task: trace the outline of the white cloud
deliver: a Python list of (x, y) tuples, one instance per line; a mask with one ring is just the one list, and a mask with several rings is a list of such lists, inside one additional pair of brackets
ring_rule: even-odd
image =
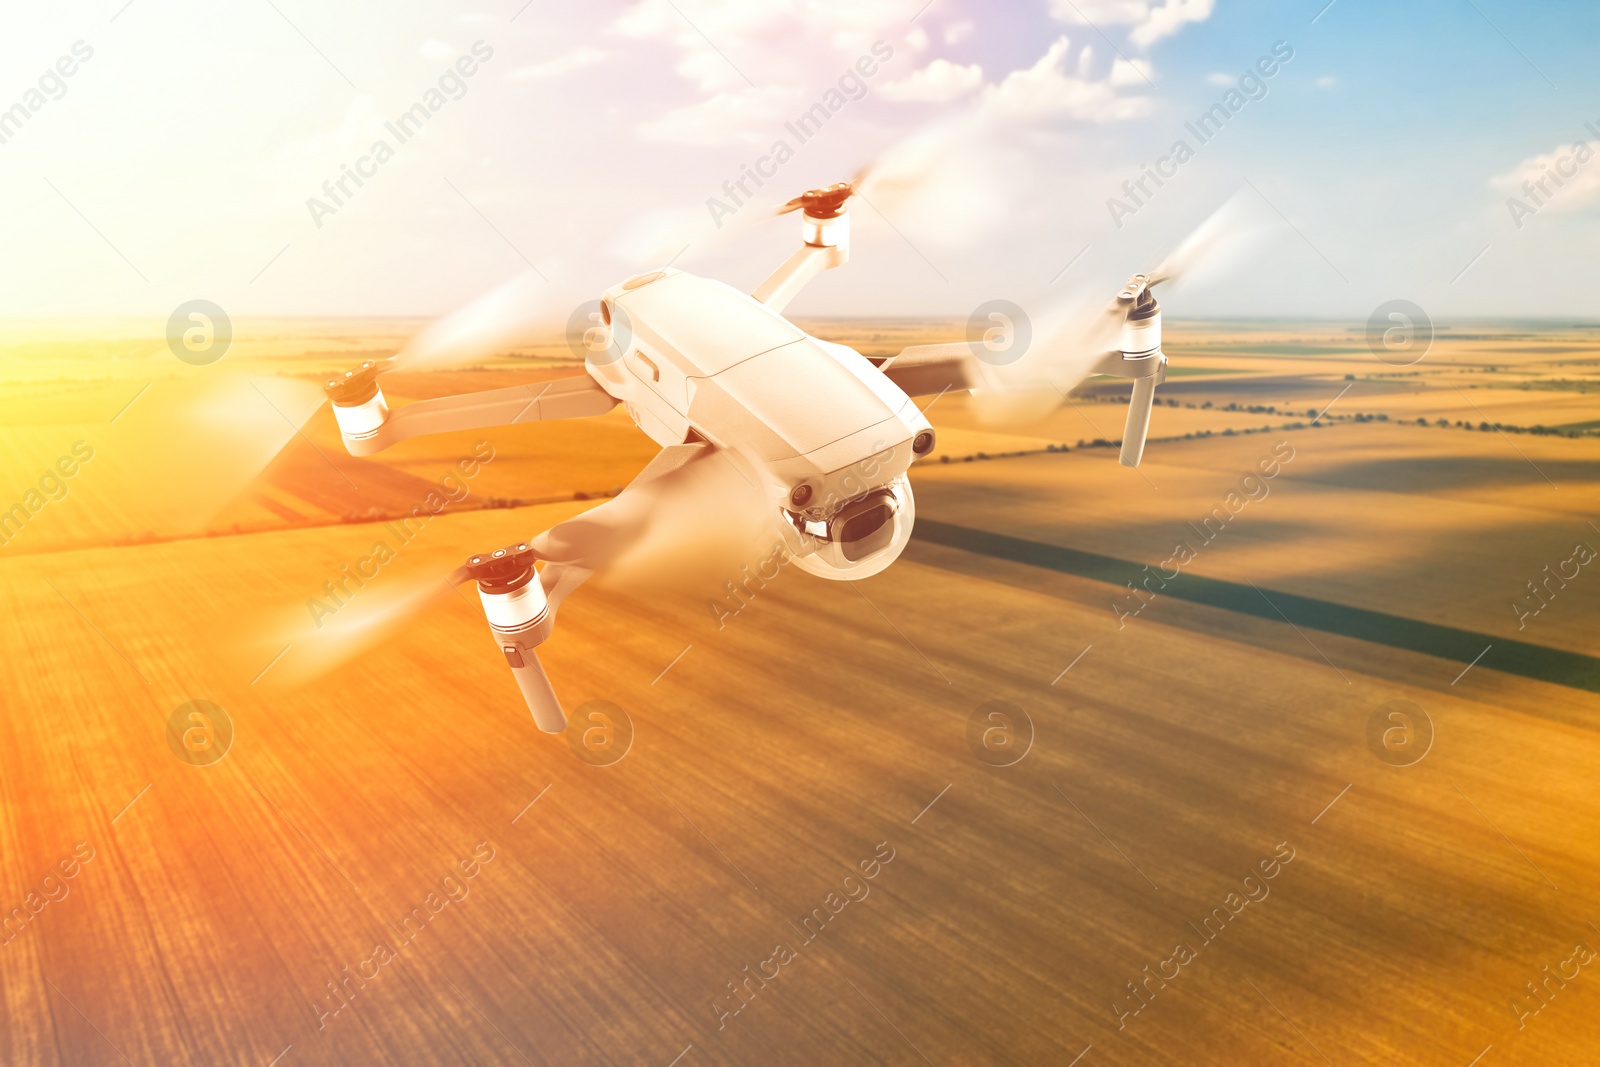
[(919, 53), (925, 52), (929, 44), (929, 38), (925, 30), (920, 26), (916, 26), (906, 34), (906, 41), (912, 51)]
[[(1578, 211), (1600, 202), (1600, 159), (1596, 159), (1596, 146), (1588, 142), (1576, 142), (1526, 159), (1509, 173), (1490, 179), (1491, 188), (1524, 201), (1527, 206), (1555, 213)], [(1532, 184), (1534, 194), (1528, 191), (1524, 183)]]
[(1056, 20), (1083, 24), (1084, 18), (1097, 25), (1118, 24), (1139, 24), (1148, 18), (1150, 6), (1149, 0), (1051, 0), (1050, 6), (1051, 14)]
[(944, 103), (960, 98), (977, 89), (983, 82), (983, 71), (977, 64), (961, 66), (940, 58), (904, 79), (884, 84), (879, 90), (885, 98), (894, 101)]
[(639, 0), (614, 22), (615, 30), (634, 39), (667, 41), (683, 53), (676, 70), (708, 92), (748, 84), (742, 72), (762, 71), (766, 78), (757, 80), (770, 85), (772, 71), (795, 69), (794, 57), (804, 61), (805, 44), (821, 44), (852, 59), (869, 51), (875, 40), (898, 34), (905, 22), (904, 0), (790, 0), (780, 3), (751, 3), (746, 0)]
[[(308, 174), (330, 169), (336, 172), (341, 164), (346, 164), (369, 149), (375, 141), (388, 136), (384, 126), (385, 119), (376, 106), (372, 96), (364, 94), (355, 97), (347, 108), (340, 124), (332, 129), (310, 132), (303, 138), (290, 141), (279, 147), (277, 160), (295, 172), (305, 169)], [(312, 165), (308, 169), (303, 166), (308, 162)]]
[(1052, 44), (1038, 61), (982, 88), (964, 107), (954, 108), (934, 124), (919, 129), (881, 153), (868, 172), (871, 201), (917, 242), (942, 247), (973, 247), (1006, 226), (1025, 187), (1019, 176), (1028, 170), (1028, 155), (1016, 147), (1028, 139), (1029, 128), (1059, 128), (1060, 120), (1107, 123), (1143, 116), (1152, 108), (1152, 97), (1128, 91), (1114, 82), (1138, 78), (1136, 67), (1123, 62), (1121, 72), (1098, 80), (1090, 77), (1085, 48), (1075, 51), (1065, 35)]
[(1147, 48), (1157, 40), (1177, 33), (1185, 23), (1206, 21), (1214, 10), (1214, 0), (1164, 0), (1160, 5), (1147, 0), (1050, 0), (1051, 15), (1059, 21), (1082, 25), (1086, 19), (1095, 26), (1130, 25), (1129, 40), (1138, 46)]
[(640, 129), (646, 138), (694, 144), (763, 143), (776, 134), (781, 121), (778, 104), (788, 105), (817, 82), (820, 71), (843, 70), (871, 51), (876, 40), (900, 40), (907, 20), (903, 0), (796, 0), (759, 4), (741, 0), (637, 0), (612, 25), (617, 33), (678, 54), (674, 69), (705, 97), (647, 122)]
[(1315, 83), (1317, 87), (1325, 90), (1335, 88), (1339, 83), (1338, 76), (1323, 76), (1318, 78)]
[(1215, 72), (1205, 76), (1205, 82), (1210, 85), (1225, 88), (1230, 88), (1234, 86), (1236, 81), (1236, 76), (1230, 74), (1219, 72)]
[(1050, 46), (1045, 55), (1031, 67), (1013, 72), (997, 85), (989, 85), (983, 92), (983, 105), (998, 117), (1029, 121), (1063, 117), (1098, 123), (1118, 121), (1139, 117), (1149, 112), (1152, 103), (1146, 97), (1121, 95), (1113, 81), (1094, 81), (1065, 73), (1065, 65), (1070, 52), (1070, 40), (1063, 36)]
[(955, 45), (972, 34), (975, 28), (972, 20), (960, 20), (947, 26), (942, 34), (945, 45)]
[(642, 124), (638, 129), (646, 139), (699, 146), (709, 146), (739, 143), (765, 144), (799, 101), (799, 90), (783, 86), (771, 86), (766, 88), (746, 88), (721, 92), (701, 102), (672, 110), (656, 120)]
[(674, 69), (704, 92), (716, 93), (749, 85), (737, 64), (749, 63), (748, 46), (772, 26), (775, 9), (710, 0), (674, 3), (667, 0), (642, 0), (623, 13), (614, 24), (616, 31), (633, 39), (665, 42), (679, 49), (680, 57)]
[(537, 80), (556, 78), (575, 70), (595, 64), (607, 58), (608, 53), (591, 47), (582, 46), (567, 54), (544, 62), (521, 67), (515, 70), (509, 75), (509, 79), (514, 81)]
[(1130, 41), (1142, 47), (1147, 47), (1159, 39), (1176, 34), (1185, 23), (1205, 21), (1214, 11), (1214, 0), (1167, 0), (1162, 6), (1152, 8), (1147, 19), (1135, 27), (1130, 34)]
[[(839, 51), (859, 54), (867, 52), (875, 41), (884, 37), (891, 30), (897, 34), (906, 17), (904, 0), (802, 0), (799, 6), (801, 25), (830, 26), (829, 43)], [(737, 0), (748, 5), (750, 0)], [(772, 5), (781, 9), (784, 5)]]
[(1152, 68), (1148, 60), (1142, 59), (1125, 60), (1120, 58), (1113, 62), (1109, 84), (1120, 87), (1125, 86), (1149, 85)]

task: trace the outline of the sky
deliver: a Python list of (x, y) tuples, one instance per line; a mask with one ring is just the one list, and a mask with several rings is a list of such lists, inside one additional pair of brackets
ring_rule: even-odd
[[(818, 278), (789, 309), (800, 316), (964, 316), (984, 301), (1112, 296), (1129, 273), (1150, 267), (1229, 198), (1247, 201), (1271, 239), (1231, 270), (1197, 274), (1162, 300), (1171, 317), (1318, 317), (1361, 321), (1387, 300), (1410, 299), (1434, 317), (1600, 318), (1588, 257), (1600, 230), (1600, 75), (1592, 61), (1600, 14), (1594, 3), (1496, 0), (1014, 0), (1001, 4), (959, 0), (647, 0), (564, 5), (547, 0), (331, 5), (302, 0), (100, 0), (10, 8), (0, 48), (0, 316), (134, 316), (162, 320), (182, 302), (208, 298), (238, 317), (441, 315), (525, 270), (548, 277), (553, 305), (667, 263), (750, 290), (799, 243), (798, 217), (770, 215), (788, 197), (876, 166), (880, 192), (853, 207), (852, 263)], [(1218, 104), (1227, 118), (1198, 137), (1189, 125)]]

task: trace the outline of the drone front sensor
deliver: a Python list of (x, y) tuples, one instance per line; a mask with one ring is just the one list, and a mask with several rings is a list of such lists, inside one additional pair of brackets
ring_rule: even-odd
[(908, 478), (903, 473), (884, 486), (874, 488), (842, 504), (832, 514), (820, 519), (785, 509), (792, 543), (794, 565), (810, 573), (830, 579), (861, 579), (877, 573), (894, 561), (909, 539), (915, 516), (914, 500)]

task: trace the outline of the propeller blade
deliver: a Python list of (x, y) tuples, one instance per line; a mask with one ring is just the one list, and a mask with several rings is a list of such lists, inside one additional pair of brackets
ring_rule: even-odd
[(529, 342), (542, 333), (555, 338), (580, 300), (576, 294), (565, 300), (561, 289), (531, 269), (518, 275), (452, 313), (433, 322), (412, 338), (394, 359), (392, 370), (425, 370), (469, 366)]
[(202, 532), (217, 514), (252, 483), (258, 474), (300, 431), (326, 400), (317, 384), (299, 379), (252, 376), (209, 369), (159, 381), (105, 431), (104, 459), (87, 473), (108, 500), (118, 500), (119, 520), (130, 533), (168, 536)]
[(777, 210), (778, 215), (786, 214), (800, 208), (805, 208), (815, 216), (825, 218), (838, 214), (849, 199), (856, 194), (856, 188), (851, 182), (841, 182), (828, 187), (810, 190), (791, 200)]
[(1088, 304), (1075, 313), (1067, 314), (1059, 319), (1047, 314), (1042, 332), (1048, 346), (1058, 346), (1066, 358), (1065, 365), (1068, 374), (1084, 375), (1104, 353), (1117, 347), (1125, 319), (1124, 309), (1115, 300), (1100, 304)]
[[(234, 381), (190, 393), (177, 422), (165, 422), (154, 439), (167, 441), (172, 449), (185, 450), (188, 466), (206, 463), (226, 465), (230, 492), (214, 491), (215, 511), (252, 482), (327, 402), (321, 387), (288, 379), (272, 379), (255, 383)], [(379, 361), (377, 373), (436, 370), (473, 365), (538, 339), (559, 340), (584, 298), (570, 287), (559, 286), (528, 270), (421, 330), (391, 360)], [(195, 480), (165, 475), (168, 470), (184, 470), (184, 464), (146, 463), (144, 469), (163, 472), (164, 484), (193, 486)], [(130, 413), (129, 422), (136, 422), (157, 406), (143, 402)], [(337, 373), (327, 384), (340, 380)]]
[(1081, 292), (1044, 311), (1033, 325), (1033, 344), (1018, 362), (985, 368), (985, 375), (1002, 387), (973, 391), (972, 407), (980, 422), (992, 426), (1028, 424), (1042, 420), (1065, 402), (1065, 394), (1091, 373), (1091, 368), (1118, 343), (1124, 316), (1115, 301), (1086, 298)]
[(969, 116), (924, 128), (890, 146), (861, 169), (850, 185), (871, 210), (858, 215), (870, 225), (880, 215), (893, 229), (918, 243), (943, 248), (968, 248), (988, 238), (1007, 214), (1006, 167), (998, 161), (989, 130)]
[(394, 636), (401, 628), (423, 610), (451, 594), (455, 587), (468, 581), (465, 567), (458, 567), (447, 574), (425, 572), (405, 580), (386, 579), (360, 589), (341, 604), (332, 597), (322, 602), (332, 613), (311, 618), (301, 608), (284, 609), (281, 616), (291, 616), (296, 621), (276, 625), (273, 640), (262, 642), (262, 647), (272, 644), (289, 647), (274, 677), (291, 685), (304, 684), (320, 677)]
[(1149, 276), (1150, 286), (1175, 284), (1196, 275), (1219, 275), (1241, 263), (1257, 250), (1272, 228), (1271, 221), (1258, 197), (1252, 196), (1241, 190), (1222, 205), (1173, 250)]
[[(1063, 394), (1090, 375), (1105, 354), (1118, 348), (1127, 309), (1116, 301), (1087, 300), (1080, 293), (1041, 313), (1033, 323), (1034, 343), (1024, 358), (1013, 364), (989, 368), (989, 376), (1007, 384), (1006, 390), (990, 390), (988, 397), (974, 393), (975, 412), (985, 421), (999, 423), (1014, 421), (1022, 410), (1037, 418), (1044, 417), (1037, 404), (1030, 406), (1011, 395), (1048, 384)], [(1231, 197), (1176, 246), (1147, 277), (1150, 287), (1190, 283), (1219, 276), (1251, 257), (1272, 233), (1274, 217), (1259, 198), (1245, 190)], [(1136, 465), (1143, 448), (1152, 401), (1131, 404), (1124, 440), (1124, 463)], [(1134, 401), (1154, 386), (1136, 379)]]
[[(545, 565), (539, 575), (551, 612), (593, 572), (603, 572), (625, 585), (679, 584), (713, 575), (722, 580), (737, 573), (740, 565), (758, 558), (759, 530), (771, 531), (771, 517), (762, 494), (708, 443), (666, 447), (619, 495), (552, 527), (527, 543)], [(410, 619), (471, 580), (464, 566), (443, 575), (426, 572), (407, 581), (386, 578), (360, 590), (332, 612), (312, 620), (301, 608), (285, 609), (294, 621), (278, 625), (261, 649), (291, 647), (276, 675), (292, 685), (314, 680), (392, 637)], [(513, 668), (535, 715), (560, 709), (534, 656), (525, 672)], [(556, 720), (552, 712), (539, 721), (548, 730)]]
[(981, 424), (990, 427), (1024, 426), (1035, 423), (1047, 417), (1064, 403), (1060, 392), (1049, 386), (990, 389), (982, 388), (970, 390), (971, 408)]

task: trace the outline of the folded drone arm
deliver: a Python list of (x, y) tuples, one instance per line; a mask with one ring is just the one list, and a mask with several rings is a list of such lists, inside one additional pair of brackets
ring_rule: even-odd
[[(908, 347), (894, 357), (873, 360), (880, 370), (909, 396), (913, 397), (966, 389), (1006, 387), (991, 370), (991, 365), (977, 358), (975, 344), (959, 342)], [(1133, 388), (1120, 458), (1123, 465), (1138, 467), (1147, 437), (1156, 386), (1165, 380), (1167, 360), (1158, 347), (1146, 352), (1130, 354), (1119, 351), (1104, 352), (1082, 377), (1104, 375), (1132, 379)]]
[(988, 384), (984, 365), (975, 357), (972, 345), (966, 342), (911, 346), (894, 356), (873, 360), (882, 372), (908, 395), (914, 397), (983, 387)]
[(391, 412), (383, 409), (382, 423), (369, 430), (342, 414), (353, 409), (336, 409), (346, 447), (355, 456), (369, 455), (416, 436), (541, 421), (602, 415), (619, 403), (586, 373), (556, 380), (420, 401)]
[[(565, 714), (536, 651), (551, 635), (556, 613), (563, 601), (596, 571), (636, 544), (647, 528), (663, 480), (713, 451), (708, 443), (667, 446), (619, 495), (518, 545), (474, 557), (450, 579), (458, 583), (475, 577), (491, 628), (539, 729), (556, 733), (566, 728)], [(545, 563), (532, 586), (527, 581), (535, 560)]]
[[(668, 445), (616, 496), (539, 534), (529, 542), (535, 555), (548, 564), (546, 572), (559, 567), (582, 572), (582, 576), (561, 588), (560, 595), (564, 596), (592, 571), (603, 568), (632, 545), (643, 534), (662, 487), (659, 482), (715, 451), (708, 442)], [(557, 592), (555, 578), (545, 584), (553, 597)]]

